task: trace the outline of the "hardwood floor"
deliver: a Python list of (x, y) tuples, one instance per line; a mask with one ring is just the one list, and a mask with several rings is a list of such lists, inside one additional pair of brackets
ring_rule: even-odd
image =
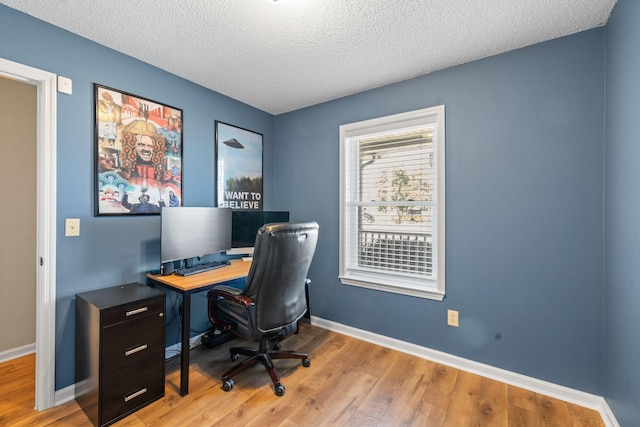
[[(287, 391), (283, 397), (275, 397), (270, 379), (260, 364), (237, 377), (233, 391), (223, 392), (219, 376), (231, 366), (227, 348), (243, 343), (237, 339), (216, 349), (197, 347), (191, 351), (190, 395), (179, 397), (179, 358), (167, 362), (166, 396), (113, 425), (119, 427), (164, 426), (256, 426), (260, 427), (331, 426), (504, 426), (561, 427), (605, 426), (597, 412), (522, 389), (312, 326), (304, 322), (300, 334), (292, 336), (283, 342), (283, 347), (310, 352), (311, 368), (303, 368), (299, 361), (279, 360), (275, 362)], [(80, 426), (91, 425), (87, 417), (75, 401), (41, 412), (34, 411), (34, 354), (0, 364), (0, 426)]]

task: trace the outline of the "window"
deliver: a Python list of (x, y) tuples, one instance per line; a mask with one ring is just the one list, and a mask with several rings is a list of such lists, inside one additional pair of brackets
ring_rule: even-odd
[(442, 300), (445, 292), (445, 166), (444, 105), (340, 126), (341, 157), (340, 162), (340, 279), (343, 284), (352, 285), (432, 299)]

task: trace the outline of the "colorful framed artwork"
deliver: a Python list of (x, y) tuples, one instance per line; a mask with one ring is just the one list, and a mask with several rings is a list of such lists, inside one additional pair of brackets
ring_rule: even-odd
[(182, 205), (182, 174), (183, 110), (94, 83), (95, 115), (95, 173), (96, 177), (95, 202), (95, 212), (97, 216), (108, 215), (148, 215), (159, 214), (163, 206), (176, 207)]
[(227, 124), (216, 120), (215, 125), (217, 178), (216, 187), (216, 199), (218, 207), (228, 207), (238, 210), (263, 210), (263, 204), (263, 135), (258, 133)]

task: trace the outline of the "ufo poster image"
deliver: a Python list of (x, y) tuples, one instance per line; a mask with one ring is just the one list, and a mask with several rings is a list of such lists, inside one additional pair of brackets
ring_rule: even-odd
[(261, 134), (216, 121), (215, 125), (216, 141), (216, 199), (218, 207), (227, 207), (237, 210), (263, 210), (263, 179), (262, 175), (263, 167), (263, 138)]
[(182, 153), (183, 135), (182, 131), (183, 115), (182, 110), (114, 89), (94, 84), (95, 108), (96, 184), (96, 215), (140, 215), (159, 214), (162, 207), (177, 207), (182, 205)]

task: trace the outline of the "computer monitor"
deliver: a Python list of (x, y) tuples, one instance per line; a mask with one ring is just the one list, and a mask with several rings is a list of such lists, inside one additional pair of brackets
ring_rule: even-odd
[(164, 207), (161, 211), (161, 263), (166, 263), (178, 260), (185, 260), (226, 251), (231, 248), (232, 210), (228, 208), (204, 207)]
[(226, 252), (229, 255), (252, 255), (254, 247), (257, 231), (265, 224), (279, 222), (289, 222), (289, 211), (269, 211), (247, 210), (234, 210), (232, 213), (232, 249)]

